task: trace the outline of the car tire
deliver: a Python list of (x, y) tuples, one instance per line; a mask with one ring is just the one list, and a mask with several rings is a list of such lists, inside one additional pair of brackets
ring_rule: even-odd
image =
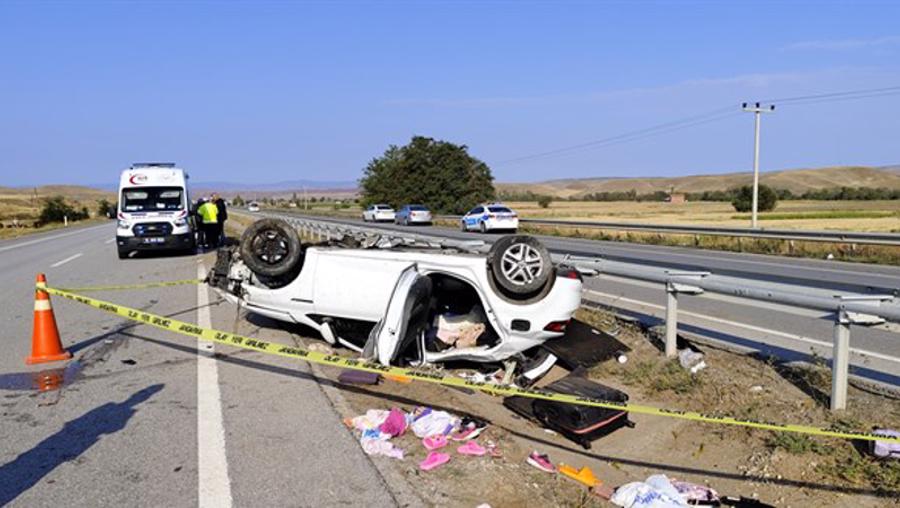
[(488, 263), (495, 284), (507, 295), (517, 299), (526, 299), (540, 292), (549, 281), (553, 273), (552, 259), (549, 252), (541, 242), (533, 237), (525, 235), (508, 235), (502, 237), (492, 245), (488, 254)]
[(295, 230), (284, 219), (266, 218), (255, 222), (246, 229), (241, 237), (240, 248), (241, 258), (246, 266), (257, 275), (268, 277), (280, 277), (296, 271), (302, 260), (301, 242)]
[(466, 224), (464, 220), (461, 220), (460, 223), (460, 230), (463, 232), (467, 232), (468, 230)]
[(487, 229), (485, 223), (482, 221), (480, 224), (479, 229), (482, 234), (486, 234), (487, 233)]
[(131, 251), (119, 248), (117, 250), (119, 260), (120, 259), (127, 259)]

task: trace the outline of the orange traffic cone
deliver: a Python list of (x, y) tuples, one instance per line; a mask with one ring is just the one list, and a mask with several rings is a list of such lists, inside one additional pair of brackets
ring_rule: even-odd
[(46, 279), (44, 274), (37, 274), (37, 286), (34, 313), (32, 347), (32, 354), (26, 360), (26, 364), (33, 364), (64, 360), (71, 358), (71, 354), (63, 349), (51, 304), (49, 294), (40, 288), (46, 287)]

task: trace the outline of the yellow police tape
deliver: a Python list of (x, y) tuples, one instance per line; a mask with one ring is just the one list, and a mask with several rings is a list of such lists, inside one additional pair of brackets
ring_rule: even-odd
[(205, 281), (202, 279), (183, 279), (185, 280), (165, 281), (138, 284), (120, 285), (94, 286), (70, 288), (60, 288), (61, 290), (69, 292), (89, 292), (98, 291), (121, 290), (141, 289), (163, 287), (169, 287), (173, 286), (199, 284)]
[(134, 321), (177, 333), (231, 346), (270, 354), (298, 359), (317, 364), (354, 370), (405, 377), (436, 384), (477, 390), (496, 396), (515, 396), (581, 405), (628, 411), (633, 413), (644, 414), (701, 422), (848, 439), (876, 441), (900, 442), (900, 438), (882, 436), (872, 433), (852, 432), (798, 425), (776, 423), (694, 412), (615, 402), (552, 392), (543, 390), (503, 386), (467, 380), (460, 377), (420, 371), (413, 369), (386, 366), (370, 361), (326, 354), (212, 329), (80, 295), (67, 290), (49, 287), (39, 284), (36, 288)]

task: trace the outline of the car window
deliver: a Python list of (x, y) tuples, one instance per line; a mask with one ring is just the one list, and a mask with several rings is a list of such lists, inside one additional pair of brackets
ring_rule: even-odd
[(499, 213), (512, 213), (512, 212), (509, 208), (502, 206), (490, 206), (489, 209), (490, 212)]
[(471, 215), (479, 214), (483, 213), (483, 207), (481, 207), (479, 206), (472, 209), (469, 213)]
[(427, 211), (427, 209), (425, 206), (419, 205), (412, 205), (408, 207), (410, 210), (417, 211)]

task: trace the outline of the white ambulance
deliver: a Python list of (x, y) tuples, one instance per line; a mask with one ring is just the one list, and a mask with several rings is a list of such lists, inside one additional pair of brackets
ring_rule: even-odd
[(191, 203), (187, 184), (188, 176), (182, 169), (176, 168), (174, 163), (137, 163), (122, 172), (120, 179), (118, 197), (116, 242), (120, 259), (128, 257), (131, 252), (141, 250), (163, 250), (191, 252), (195, 249), (195, 230), (191, 216)]

